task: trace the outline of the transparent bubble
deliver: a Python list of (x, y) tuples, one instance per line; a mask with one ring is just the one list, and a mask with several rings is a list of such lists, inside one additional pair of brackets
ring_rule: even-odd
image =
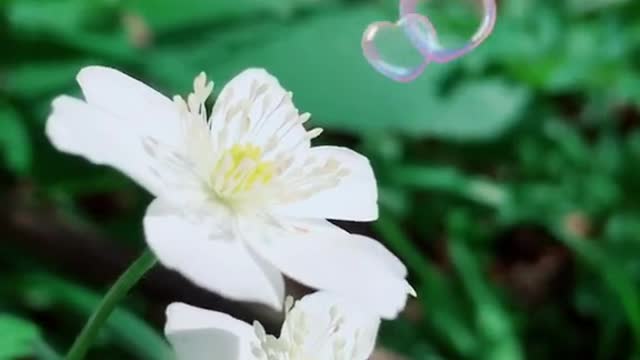
[[(376, 22), (369, 25), (363, 35), (362, 44), (364, 55), (371, 65), (382, 74), (394, 80), (404, 82), (412, 81), (421, 74), (430, 62), (445, 63), (467, 54), (481, 44), (492, 32), (496, 19), (496, 5), (494, 0), (399, 0), (400, 19), (395, 23), (387, 22)], [(439, 33), (435, 29), (442, 29), (446, 31)], [(475, 28), (479, 20), (480, 26)]]
[(401, 19), (397, 23), (385, 22), (377, 22), (368, 27), (363, 36), (363, 47), (365, 55), (370, 63), (377, 71), (390, 78), (398, 81), (407, 82), (413, 80), (423, 72), (425, 67), (430, 61), (415, 43), (422, 40), (413, 38), (422, 36), (429, 31), (421, 28), (433, 28), (425, 17), (415, 14), (410, 14)]

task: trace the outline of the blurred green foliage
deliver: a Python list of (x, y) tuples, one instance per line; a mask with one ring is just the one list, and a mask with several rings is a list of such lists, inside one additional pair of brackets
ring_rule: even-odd
[(23, 320), (10, 315), (2, 314), (0, 317), (0, 330), (4, 335), (2, 341), (0, 344), (0, 358), (13, 358), (22, 357), (30, 354), (32, 344), (36, 343), (39, 336), (37, 328), (32, 324)]
[[(122, 240), (120, 246), (140, 248), (140, 218), (149, 197), (120, 174), (56, 152), (44, 137), (43, 128), (52, 98), (61, 93), (78, 94), (74, 76), (83, 65), (104, 64), (130, 72), (170, 94), (186, 92), (194, 76), (203, 70), (220, 85), (247, 66), (265, 67), (294, 92), (298, 107), (313, 114), (313, 122), (329, 130), (323, 141), (354, 146), (371, 158), (380, 182), (381, 219), (372, 225), (375, 234), (406, 262), (419, 295), (399, 320), (384, 325), (381, 344), (412, 359), (638, 359), (640, 345), (640, 2), (631, 0), (501, 0), (495, 33), (478, 50), (453, 63), (430, 66), (422, 77), (410, 84), (396, 84), (374, 72), (362, 57), (359, 42), (362, 31), (370, 21), (396, 19), (394, 1), (316, 0), (5, 0), (0, 3), (0, 132), (1, 190), (5, 196), (28, 186), (36, 203), (52, 207), (79, 227), (91, 227)], [(70, 342), (103, 290), (77, 284), (76, 275), (59, 271), (53, 260), (42, 264), (27, 246), (3, 246), (0, 256), (0, 359), (34, 357), (53, 360)], [(114, 315), (92, 358), (161, 358), (166, 350), (157, 326), (149, 325), (132, 312), (122, 310)], [(141, 310), (150, 299), (140, 298), (129, 306)], [(16, 238), (11, 244), (21, 244), (20, 234), (2, 233), (3, 238)], [(6, 200), (2, 207), (9, 209), (17, 204)], [(96, 196), (111, 199), (95, 205)], [(439, 31), (446, 31), (447, 21), (441, 21)]]

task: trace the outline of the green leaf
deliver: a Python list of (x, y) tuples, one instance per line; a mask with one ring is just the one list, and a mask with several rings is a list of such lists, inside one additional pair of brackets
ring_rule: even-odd
[[(212, 40), (205, 45), (209, 51), (201, 46), (196, 49), (185, 46), (182, 51), (174, 48), (172, 53), (163, 59), (152, 58), (147, 70), (155, 77), (164, 79), (169, 86), (180, 89), (190, 82), (190, 77), (205, 69), (213, 79), (227, 81), (246, 67), (263, 67), (278, 77), (285, 87), (294, 92), (296, 103), (302, 110), (311, 112), (318, 125), (355, 134), (366, 132), (393, 130), (411, 136), (432, 136), (447, 139), (483, 140), (497, 137), (519, 119), (518, 112), (522, 110), (528, 95), (527, 90), (498, 79), (481, 79), (461, 84), (443, 95), (440, 90), (443, 80), (456, 68), (455, 64), (431, 65), (418, 81), (402, 84), (391, 81), (373, 70), (362, 55), (359, 43), (362, 32), (368, 23), (386, 17), (379, 7), (365, 6), (347, 11), (326, 11), (302, 23), (292, 23), (285, 33), (276, 27), (273, 31), (253, 33), (253, 41), (231, 46), (227, 38), (238, 38), (237, 31), (230, 31)], [(179, 71), (167, 73), (167, 58), (171, 59)]]
[[(100, 301), (102, 296), (94, 293), (80, 286), (74, 284), (63, 279), (43, 274), (30, 274), (20, 279), (19, 283), (23, 288), (23, 292), (28, 294), (27, 302), (48, 306), (58, 306), (67, 310), (78, 313), (85, 317), (90, 316)], [(168, 359), (170, 351), (166, 342), (153, 328), (133, 313), (123, 308), (118, 308), (110, 316), (106, 323), (105, 332), (112, 341), (141, 359), (158, 360), (164, 360)]]
[(529, 96), (527, 90), (518, 86), (510, 85), (499, 79), (484, 79), (475, 81), (467, 81), (453, 91), (451, 95), (440, 100), (434, 100), (432, 109), (423, 109), (427, 117), (416, 125), (415, 131), (438, 137), (462, 140), (469, 140), (490, 139), (498, 136), (506, 131), (518, 121)]
[(405, 165), (394, 167), (391, 173), (391, 179), (395, 185), (404, 188), (413, 188), (448, 193), (460, 196), (469, 200), (495, 208), (503, 206), (509, 202), (511, 194), (505, 186), (490, 181), (486, 179), (472, 177), (464, 174), (452, 167), (418, 166)]
[(62, 357), (47, 343), (41, 339), (41, 340), (36, 343), (34, 351), (36, 359), (43, 360), (62, 360)]
[(469, 357), (477, 351), (477, 338), (465, 322), (461, 304), (454, 295), (451, 281), (445, 277), (425, 258), (421, 256), (419, 249), (404, 232), (400, 224), (383, 210), (381, 218), (373, 225), (376, 231), (387, 241), (387, 245), (404, 261), (420, 281), (418, 289), (418, 298), (429, 299), (428, 303), (423, 303), (430, 324), (434, 327), (437, 336), (447, 343), (459, 353)]
[(449, 214), (450, 229), (453, 239), (449, 244), (449, 248), (452, 262), (459, 274), (464, 287), (474, 305), (477, 329), (484, 339), (484, 344), (480, 347), (482, 352), (481, 358), (495, 360), (515, 360), (524, 358), (522, 349), (520, 345), (509, 313), (496, 296), (494, 291), (487, 283), (486, 279), (482, 277), (481, 265), (478, 261), (479, 257), (474, 254), (462, 238), (465, 234), (469, 225), (469, 220), (466, 214), (453, 212)]
[(39, 332), (36, 326), (27, 321), (5, 313), (0, 315), (0, 340), (0, 359), (13, 359), (27, 357), (33, 355), (34, 347), (39, 339)]
[[(126, 32), (126, 26), (118, 26), (124, 20), (114, 2), (106, 0), (87, 1), (79, 0), (22, 0), (10, 2), (6, 10), (9, 27), (30, 53), (36, 53), (35, 59), (41, 60), (38, 54), (38, 47), (28, 43), (32, 41), (57, 44), (84, 52), (99, 55), (106, 58), (133, 63), (139, 61), (134, 36)], [(7, 57), (15, 56), (12, 52)]]
[(78, 61), (33, 62), (31, 63), (23, 63), (7, 72), (6, 76), (1, 86), (7, 92), (15, 96), (31, 98), (61, 92), (75, 84), (75, 76), (82, 67), (92, 63), (89, 61), (76, 60)]
[(29, 171), (32, 163), (31, 141), (25, 124), (23, 120), (15, 110), (7, 104), (0, 103), (0, 150), (5, 166), (11, 171), (18, 174), (23, 175)]
[(88, 25), (96, 24), (100, 19), (104, 19), (107, 14), (104, 10), (108, 7), (107, 2), (98, 0), (89, 2), (81, 0), (21, 0), (10, 2), (7, 11), (7, 17), (11, 25), (17, 29), (34, 31), (39, 30), (61, 29), (68, 30), (77, 30)]
[(619, 6), (629, 2), (631, 0), (592, 0), (588, 1), (580, 0), (568, 0), (567, 3), (568, 10), (572, 13), (579, 14), (590, 12), (601, 11), (605, 8), (615, 6)]
[(179, 12), (176, 8), (176, 2), (172, 0), (135, 0), (126, 4), (127, 10), (140, 15), (147, 23), (154, 32), (159, 33), (221, 21), (244, 16), (254, 16), (261, 13), (285, 15), (291, 12), (297, 3), (308, 3), (312, 1), (290, 0), (219, 0), (215, 1), (203, 0), (185, 0), (181, 2)]

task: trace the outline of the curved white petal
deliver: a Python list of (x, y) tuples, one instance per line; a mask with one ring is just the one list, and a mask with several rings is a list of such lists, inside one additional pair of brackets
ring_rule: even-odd
[(408, 274), (406, 266), (392, 253), (387, 249), (381, 243), (366, 236), (357, 234), (351, 234), (350, 241), (355, 248), (373, 258), (374, 258), (382, 264), (384, 264), (385, 269), (387, 270), (395, 276), (399, 278), (405, 278)]
[(251, 352), (250, 343), (256, 340), (251, 326), (226, 314), (203, 309), (180, 303), (174, 303), (169, 305), (166, 312), (167, 320), (165, 327), (165, 333), (177, 356), (177, 360), (209, 360), (213, 359), (242, 360), (256, 359)]
[(221, 145), (228, 146), (232, 143), (251, 143), (258, 146), (266, 146), (274, 136), (277, 136), (276, 150), (290, 150), (294, 147), (298, 149), (308, 149), (310, 140), (306, 136), (306, 131), (299, 120), (298, 111), (293, 104), (290, 93), (283, 89), (276, 78), (263, 69), (250, 68), (242, 72), (229, 81), (218, 96), (211, 115), (212, 130), (214, 138), (224, 130), (230, 143)]
[(314, 218), (359, 221), (372, 221), (378, 219), (377, 190), (376, 180), (371, 165), (366, 157), (348, 148), (332, 146), (319, 146), (310, 148), (305, 157), (316, 159), (319, 164), (332, 157), (340, 163), (340, 167), (347, 170), (348, 174), (342, 178), (337, 186), (316, 193), (308, 198), (276, 207), (273, 212), (288, 216), (302, 218)]
[[(177, 271), (197, 285), (236, 300), (261, 302), (277, 309), (281, 308), (284, 295), (284, 282), (282, 276), (278, 270), (257, 256), (239, 240), (231, 238), (219, 229), (214, 229), (215, 222), (185, 218), (184, 214), (156, 199), (150, 204), (144, 219), (144, 227), (147, 243), (164, 266)], [(221, 213), (210, 216), (224, 215)]]
[(97, 66), (89, 66), (79, 71), (77, 78), (84, 95), (85, 101), (62, 95), (53, 101), (53, 110), (47, 121), (46, 132), (53, 144), (62, 151), (85, 157), (92, 162), (111, 166), (121, 171), (155, 195), (159, 195), (166, 184), (166, 178), (173, 176), (167, 166), (159, 163), (144, 145), (152, 141), (172, 150), (182, 151), (184, 144), (179, 113), (173, 102), (148, 86), (114, 69)]
[(170, 99), (143, 83), (115, 69), (99, 66), (90, 66), (84, 68), (78, 73), (77, 78), (87, 103), (96, 106), (118, 118), (126, 125), (128, 131), (133, 131), (142, 136), (151, 137), (162, 143), (174, 146), (179, 145), (181, 132), (181, 118), (178, 109)]
[(325, 221), (291, 221), (280, 226), (265, 223), (258, 227), (255, 219), (251, 221), (245, 219), (240, 228), (245, 239), (255, 251), (288, 276), (304, 284), (315, 288), (332, 291), (348, 298), (384, 318), (394, 318), (405, 306), (407, 295), (413, 291), (404, 278), (405, 272), (395, 257), (374, 240), (361, 236), (353, 236)]
[[(296, 303), (294, 311), (300, 311), (305, 314), (306, 320), (310, 327), (308, 336), (305, 341), (310, 347), (321, 342), (326, 336), (327, 329), (331, 328), (331, 313), (334, 312), (342, 321), (338, 331), (334, 336), (344, 341), (346, 358), (353, 360), (365, 360), (369, 358), (374, 348), (381, 319), (376, 315), (362, 310), (362, 307), (344, 297), (337, 294), (325, 291), (319, 291), (304, 297)], [(285, 322), (282, 332), (288, 331), (288, 327)]]
[(78, 99), (67, 96), (60, 96), (53, 101), (53, 110), (46, 123), (46, 133), (53, 145), (60, 150), (71, 154), (83, 156), (94, 163), (112, 166), (124, 173), (153, 193), (158, 193), (160, 185), (157, 178), (151, 172), (149, 166), (149, 158), (144, 150), (141, 139), (138, 135), (130, 130), (125, 122), (109, 113)]

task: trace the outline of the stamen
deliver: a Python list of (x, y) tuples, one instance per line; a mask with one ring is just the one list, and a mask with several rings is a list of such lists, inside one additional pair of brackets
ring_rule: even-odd
[[(181, 126), (187, 146), (186, 154), (177, 154), (165, 149), (159, 153), (159, 145), (150, 138), (142, 144), (146, 151), (160, 162), (169, 163), (168, 169), (193, 174), (207, 190), (226, 203), (241, 206), (247, 202), (267, 204), (280, 204), (307, 198), (317, 192), (336, 186), (350, 171), (341, 167), (338, 161), (331, 158), (321, 162), (312, 156), (301, 162), (296, 160), (297, 149), (322, 134), (322, 129), (316, 128), (305, 132), (299, 130), (312, 116), (308, 113), (299, 114), (291, 102), (293, 94), (276, 89), (268, 82), (252, 81), (247, 96), (235, 97), (234, 88), (227, 88), (216, 102), (211, 113), (211, 118), (207, 118), (206, 102), (213, 91), (213, 82), (209, 81), (204, 73), (200, 73), (193, 81), (193, 91), (185, 98), (176, 96), (172, 99), (182, 118)], [(267, 128), (270, 133), (264, 142), (254, 143)], [(214, 124), (210, 120), (221, 115), (220, 122)], [(171, 182), (180, 183), (178, 176), (172, 176)], [(277, 124), (266, 124), (274, 120)]]
[(301, 114), (299, 118), (300, 123), (303, 124), (307, 122), (311, 117), (311, 114), (309, 113), (303, 113), (305, 114)]
[(183, 98), (178, 95), (176, 95), (173, 97), (173, 101), (176, 105), (181, 113), (184, 114), (188, 113), (188, 108), (186, 103)]
[[(285, 101), (287, 100), (287, 96), (282, 96), (275, 104), (269, 112), (267, 112), (267, 104), (271, 104), (271, 98), (270, 94), (266, 94), (263, 101), (263, 105), (262, 109), (260, 113), (260, 118), (255, 121), (255, 125), (250, 134), (247, 135), (258, 136), (264, 127), (264, 125), (267, 121), (277, 110), (283, 106)], [(275, 134), (280, 130), (277, 130), (273, 133)]]
[(274, 163), (262, 159), (262, 149), (254, 145), (249, 144), (245, 145), (234, 145), (223, 154), (214, 169), (212, 177), (213, 188), (219, 197), (227, 200), (242, 195), (250, 193), (264, 185), (269, 183), (276, 173), (276, 168)]
[(323, 129), (321, 128), (315, 128), (309, 131), (308, 131), (306, 135), (309, 140), (311, 140), (317, 138), (323, 131)]
[(256, 321), (254, 321), (253, 324), (254, 331), (256, 336), (259, 340), (262, 340), (266, 338), (266, 332), (264, 328), (260, 322)]
[[(335, 305), (329, 309), (329, 322), (324, 330), (317, 337), (309, 338), (311, 332), (309, 326), (318, 325), (310, 322), (309, 316), (299, 308), (291, 297), (287, 297), (284, 304), (285, 318), (280, 338), (267, 334), (260, 323), (254, 322), (253, 326), (257, 341), (251, 344), (251, 351), (258, 359), (267, 360), (300, 360), (319, 359), (320, 354), (327, 354), (328, 358), (323, 356), (322, 360), (351, 360), (356, 358), (355, 346), (349, 349), (347, 339), (340, 333), (345, 320)], [(359, 333), (356, 331), (351, 343), (356, 343)], [(318, 334), (315, 330), (312, 334)]]

